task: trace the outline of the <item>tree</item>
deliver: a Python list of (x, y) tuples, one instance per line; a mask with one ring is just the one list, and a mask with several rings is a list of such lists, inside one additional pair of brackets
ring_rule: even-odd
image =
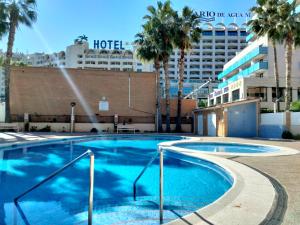
[(157, 46), (160, 51), (160, 55), (163, 63), (164, 73), (165, 88), (166, 108), (166, 132), (171, 132), (170, 121), (170, 81), (169, 77), (168, 66), (169, 58), (173, 50), (173, 38), (175, 33), (174, 22), (175, 11), (172, 9), (171, 4), (169, 0), (163, 3), (161, 1), (157, 2), (157, 8), (150, 6), (147, 8), (149, 15), (144, 16), (147, 26), (152, 27), (153, 31), (153, 40)]
[(161, 100), (160, 73), (160, 65), (161, 59), (160, 50), (153, 36), (155, 33), (155, 31), (151, 25), (152, 24), (146, 24), (144, 25), (143, 26), (143, 32), (137, 34), (136, 37), (135, 43), (137, 46), (137, 50), (136, 48), (138, 58), (145, 61), (153, 61), (154, 63), (155, 70), (156, 76), (156, 101), (157, 119), (156, 124), (157, 122), (157, 132), (162, 132), (162, 128), (161, 107)]
[(296, 8), (297, 4), (295, 0), (290, 3), (285, 1), (277, 7), (278, 11), (279, 17), (278, 21), (276, 22), (276, 26), (279, 32), (282, 36), (283, 41), (285, 45), (285, 50), (286, 72), (286, 81), (285, 106), (285, 110), (288, 111), (290, 110), (291, 98), (291, 82), (292, 64), (292, 60), (293, 48), (300, 44), (299, 41), (300, 37), (300, 12), (296, 13)]
[(6, 19), (5, 21), (7, 29), (6, 30), (8, 33), (8, 39), (6, 55), (5, 62), (4, 61), (5, 69), (5, 100), (6, 104), (5, 117), (5, 122), (11, 122), (10, 115), (10, 104), (9, 87), (10, 83), (11, 63), (13, 52), (13, 47), (15, 38), (16, 30), (21, 24), (31, 27), (33, 23), (37, 18), (37, 14), (35, 10), (36, 8), (36, 0), (17, 0), (19, 1), (12, 0), (9, 1), (1, 1), (0, 11), (4, 14), (0, 16)]
[(278, 112), (280, 111), (279, 98), (280, 98), (279, 93), (279, 76), (278, 65), (277, 50), (277, 46), (276, 48), (277, 43), (282, 43), (282, 38), (275, 24), (279, 20), (279, 16), (277, 8), (280, 3), (281, 5), (281, 0), (257, 0), (257, 6), (252, 8), (251, 11), (255, 16), (248, 23), (248, 27), (249, 25), (251, 31), (259, 37), (263, 37), (267, 35), (268, 38), (271, 42), (273, 47), (274, 61), (274, 76), (275, 80), (276, 98), (276, 111)]
[(176, 47), (180, 50), (179, 68), (178, 91), (177, 113), (176, 128), (176, 132), (181, 132), (181, 109), (183, 94), (184, 73), (185, 55), (185, 51), (191, 48), (193, 43), (199, 43), (201, 36), (201, 29), (199, 28), (200, 22), (200, 18), (198, 14), (188, 7), (187, 6), (183, 8), (181, 15), (175, 14), (175, 29), (174, 43)]

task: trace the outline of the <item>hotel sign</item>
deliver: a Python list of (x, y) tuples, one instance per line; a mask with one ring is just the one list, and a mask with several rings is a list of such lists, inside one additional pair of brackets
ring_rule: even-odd
[(238, 89), (240, 89), (242, 87), (243, 83), (242, 79), (239, 80), (230, 84), (229, 85), (229, 90), (232, 91)]
[(225, 17), (234, 18), (249, 18), (251, 17), (251, 13), (249, 12), (231, 12), (227, 13), (223, 12), (207, 11), (201, 11), (199, 12), (200, 16), (200, 20), (204, 22), (211, 22), (216, 20), (216, 18), (227, 18)]
[(112, 50), (110, 49), (117, 50), (125, 50), (125, 48), (123, 46), (123, 42), (118, 40), (94, 40), (94, 49), (108, 49)]

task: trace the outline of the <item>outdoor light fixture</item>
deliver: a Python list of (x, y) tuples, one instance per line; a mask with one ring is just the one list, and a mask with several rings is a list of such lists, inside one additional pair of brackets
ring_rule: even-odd
[(76, 103), (75, 102), (71, 102), (70, 104), (71, 108), (71, 117), (70, 132), (73, 133), (74, 131), (74, 127), (75, 119), (74, 112), (74, 108), (76, 105)]

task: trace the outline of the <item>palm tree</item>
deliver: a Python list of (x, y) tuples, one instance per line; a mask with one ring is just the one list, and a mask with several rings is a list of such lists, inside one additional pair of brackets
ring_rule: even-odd
[(279, 19), (276, 25), (279, 32), (282, 36), (285, 46), (285, 50), (286, 72), (286, 86), (285, 101), (286, 105), (285, 110), (288, 111), (290, 110), (291, 98), (291, 76), (292, 60), (293, 48), (299, 44), (300, 26), (300, 13), (296, 11), (297, 1), (295, 0), (291, 3), (285, 1), (278, 6)]
[(153, 6), (149, 6), (147, 9), (150, 14), (145, 16), (147, 26), (152, 27), (153, 31), (152, 37), (154, 42), (160, 50), (160, 55), (163, 63), (164, 73), (165, 87), (166, 109), (166, 132), (171, 132), (170, 121), (170, 81), (169, 77), (168, 66), (169, 58), (173, 50), (173, 39), (175, 31), (174, 26), (174, 20), (175, 12), (172, 8), (169, 0), (163, 3), (159, 1), (157, 4), (157, 9)]
[(136, 48), (138, 58), (145, 61), (154, 61), (154, 64), (156, 76), (156, 101), (157, 119), (156, 124), (157, 122), (157, 132), (162, 132), (162, 128), (161, 107), (161, 94), (160, 89), (161, 91), (160, 82), (160, 63), (161, 61), (160, 50), (157, 45), (154, 41), (152, 36), (153, 32), (152, 28), (150, 25), (152, 24), (146, 24), (144, 25), (143, 26), (143, 31), (142, 33), (138, 33), (136, 36), (135, 44), (137, 45), (137, 50)]
[(181, 16), (176, 13), (175, 18), (175, 28), (176, 30), (174, 38), (174, 42), (175, 46), (179, 48), (180, 52), (179, 67), (178, 91), (177, 114), (176, 131), (181, 133), (181, 109), (183, 93), (184, 73), (185, 55), (185, 51), (191, 48), (193, 43), (199, 43), (201, 36), (201, 29), (199, 28), (200, 22), (200, 18), (198, 14), (188, 7), (187, 6), (183, 8)]
[(8, 27), (7, 16), (5, 12), (5, 5), (6, 7), (5, 3), (0, 1), (0, 39), (1, 41), (2, 36), (7, 33)]
[(2, 11), (4, 17), (7, 18), (8, 34), (8, 40), (6, 56), (4, 64), (5, 66), (5, 100), (6, 104), (5, 111), (5, 122), (10, 122), (10, 102), (9, 89), (10, 81), (11, 63), (13, 52), (13, 47), (15, 38), (16, 30), (19, 26), (19, 25), (23, 24), (31, 28), (33, 22), (35, 22), (37, 18), (37, 14), (35, 10), (36, 8), (36, 0), (17, 0), (19, 1), (11, 0), (8, 1), (1, 1), (1, 7), (3, 7)]
[(278, 65), (277, 50), (277, 46), (276, 48), (277, 43), (282, 43), (282, 38), (275, 24), (278, 19), (278, 12), (277, 8), (280, 3), (280, 0), (257, 0), (257, 6), (252, 8), (251, 11), (254, 15), (253, 19), (248, 22), (248, 26), (249, 26), (251, 31), (258, 37), (263, 37), (267, 35), (268, 38), (271, 42), (273, 47), (274, 61), (274, 76), (275, 80), (276, 98), (276, 109), (277, 113), (280, 110), (279, 99), (280, 98), (279, 93), (279, 74)]

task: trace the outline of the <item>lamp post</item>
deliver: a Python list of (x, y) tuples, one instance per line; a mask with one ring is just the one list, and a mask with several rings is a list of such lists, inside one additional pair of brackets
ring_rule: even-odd
[(72, 102), (70, 103), (71, 107), (71, 117), (70, 132), (73, 133), (74, 131), (74, 126), (75, 118), (74, 111), (76, 104), (75, 102)]

